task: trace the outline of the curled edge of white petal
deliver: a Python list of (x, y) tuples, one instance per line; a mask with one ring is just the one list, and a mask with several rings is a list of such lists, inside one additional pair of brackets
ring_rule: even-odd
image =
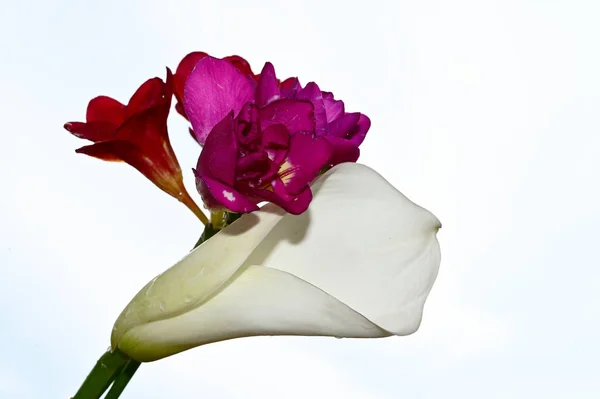
[(121, 339), (128, 331), (137, 326), (158, 320), (168, 319), (189, 311), (199, 306), (216, 293), (237, 271), (256, 247), (279, 221), (285, 213), (283, 210), (274, 208), (267, 211), (256, 212), (242, 216), (238, 221), (224, 229), (192, 251), (173, 266), (149, 282), (130, 302), (120, 315), (114, 325), (111, 336), (111, 345), (114, 350)]
[(118, 346), (130, 356), (144, 362), (154, 361), (197, 346), (241, 337), (286, 335), (291, 336), (330, 336), (350, 338), (374, 338), (390, 336), (392, 333), (387, 332), (332, 296), (293, 275), (278, 270), (255, 265), (243, 267), (235, 278), (216, 295), (204, 304), (188, 312), (170, 319), (156, 321), (133, 328), (123, 338)]

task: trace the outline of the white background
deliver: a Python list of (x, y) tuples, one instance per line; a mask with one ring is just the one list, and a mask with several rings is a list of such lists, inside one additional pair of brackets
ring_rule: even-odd
[[(299, 76), (303, 83), (313, 80), (345, 101), (348, 110), (366, 113), (373, 121), (360, 161), (376, 169), (411, 199), (435, 213), (444, 225), (439, 235), (443, 258), (438, 280), (427, 304), (421, 329), (414, 336), (379, 340), (339, 340), (320, 338), (250, 338), (211, 345), (141, 367), (122, 398), (598, 398), (600, 344), (598, 228), (600, 221), (600, 54), (598, 50), (600, 7), (596, 1), (293, 1), (40, 1), (4, 2), (0, 16), (0, 166), (2, 194), (0, 198), (0, 398), (66, 398), (73, 394), (107, 344), (114, 318), (143, 284), (184, 255), (200, 234), (201, 226), (188, 210), (157, 189), (130, 166), (105, 163), (73, 152), (84, 143), (62, 129), (63, 122), (83, 119), (88, 100), (101, 93), (125, 101), (146, 78), (161, 76), (191, 50), (204, 50), (216, 56), (238, 54), (248, 59), (257, 73), (265, 61), (273, 62), (280, 77)], [(185, 122), (174, 114), (169, 128), (190, 192), (194, 193), (192, 171), (199, 149), (187, 134)]]

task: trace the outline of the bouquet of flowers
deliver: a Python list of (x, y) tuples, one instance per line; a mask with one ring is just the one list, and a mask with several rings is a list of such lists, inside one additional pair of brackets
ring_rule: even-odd
[[(237, 55), (218, 59), (202, 52), (193, 52), (182, 59), (174, 75), (168, 67), (165, 81), (157, 77), (144, 82), (126, 104), (102, 95), (89, 101), (85, 122), (70, 122), (64, 125), (71, 134), (93, 142), (75, 151), (107, 161), (120, 161), (131, 165), (163, 191), (183, 203), (204, 225), (204, 230), (193, 250), (142, 288), (120, 314), (112, 329), (111, 348), (101, 357), (74, 397), (87, 399), (119, 397), (141, 363), (155, 361), (201, 345), (236, 338), (264, 335), (287, 335), (373, 338), (411, 334), (419, 328), (425, 301), (435, 280), (440, 262), (440, 251), (436, 236), (441, 224), (433, 214), (410, 201), (374, 170), (356, 162), (371, 122), (365, 114), (346, 111), (344, 102), (312, 82), (303, 86), (296, 77), (279, 80), (271, 63), (266, 63), (260, 73), (255, 75), (247, 61)], [(167, 123), (173, 95), (176, 99), (175, 110), (191, 124), (189, 132), (198, 144), (199, 156), (193, 175), (207, 215), (184, 188), (182, 171), (169, 141)]]

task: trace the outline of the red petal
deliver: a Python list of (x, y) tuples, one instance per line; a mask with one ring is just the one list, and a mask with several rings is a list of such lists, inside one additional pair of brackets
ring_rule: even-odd
[(87, 123), (77, 122), (69, 122), (64, 125), (64, 128), (76, 137), (89, 140), (94, 142), (110, 140), (114, 138), (115, 132), (118, 127), (110, 123), (100, 122), (91, 122)]
[(192, 52), (182, 59), (177, 67), (174, 79), (174, 93), (177, 100), (176, 110), (187, 119), (182, 103), (183, 103), (183, 93), (186, 80), (198, 61), (209, 55), (203, 52)]
[(233, 65), (241, 72), (246, 75), (251, 76), (254, 80), (258, 82), (260, 75), (255, 75), (252, 70), (250, 65), (245, 59), (241, 57), (236, 55), (231, 55), (233, 56), (228, 56), (223, 58), (223, 60), (227, 60)]
[(133, 115), (144, 111), (152, 107), (171, 100), (166, 97), (172, 95), (172, 93), (168, 93), (165, 83), (160, 78), (156, 77), (148, 80), (142, 84), (130, 99), (126, 109), (126, 117), (129, 117)]
[(184, 190), (182, 175), (178, 164), (173, 164), (165, 159), (153, 159), (149, 157), (147, 153), (133, 143), (121, 140), (113, 140), (111, 141), (101, 142), (80, 148), (76, 152), (84, 154), (107, 161), (123, 161), (135, 168), (161, 189), (179, 200), (180, 195)]
[(116, 126), (120, 125), (125, 120), (125, 106), (118, 101), (110, 97), (104, 96), (98, 96), (90, 101), (87, 108), (86, 117), (86, 122), (103, 122), (115, 125)]
[(86, 146), (80, 148), (76, 150), (76, 154), (77, 153), (88, 155), (105, 161), (116, 162), (121, 162), (123, 161), (113, 150), (112, 146), (106, 144), (110, 143), (114, 143), (114, 141), (107, 141), (105, 142), (101, 142)]
[[(175, 106), (175, 110), (182, 116), (187, 119), (187, 117), (184, 110), (182, 103), (180, 102), (177, 102)], [(179, 99), (177, 100), (179, 101)]]

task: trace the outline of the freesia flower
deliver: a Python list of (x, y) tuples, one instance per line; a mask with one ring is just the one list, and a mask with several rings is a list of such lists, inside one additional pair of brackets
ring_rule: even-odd
[[(440, 262), (440, 254), (436, 234), (441, 225), (434, 215), (413, 203), (369, 167), (353, 163), (343, 163), (324, 173), (312, 186), (314, 198), (307, 212), (299, 216), (289, 215), (270, 203), (259, 211), (245, 215), (201, 245), (172, 267), (146, 285), (125, 308), (114, 325), (111, 340), (113, 349), (118, 349), (137, 361), (154, 361), (197, 346), (235, 338), (264, 335), (294, 335), (369, 338), (412, 334), (419, 327), (426, 298), (435, 280)], [(379, 216), (385, 211), (385, 221)]]
[(178, 87), (176, 95), (185, 110), (181, 114), (188, 117), (193, 127), (192, 133), (200, 144), (203, 144), (213, 127), (232, 111), (237, 115), (246, 103), (251, 102), (261, 108), (276, 100), (287, 99), (310, 101), (313, 105), (315, 122), (314, 134), (319, 137), (324, 137), (332, 145), (332, 153), (328, 163), (333, 165), (343, 162), (355, 162), (360, 155), (359, 146), (364, 140), (371, 124), (370, 119), (364, 114), (346, 112), (343, 101), (335, 99), (332, 93), (321, 91), (318, 85), (312, 81), (302, 88), (297, 78), (290, 78), (280, 82), (271, 63), (266, 63), (259, 75), (254, 75), (248, 63), (244, 60), (239, 64), (233, 63), (225, 59), (221, 60), (209, 56), (205, 53), (192, 53), (185, 57), (180, 64), (177, 71)]
[(181, 170), (168, 138), (167, 123), (173, 92), (173, 75), (168, 68), (166, 82), (157, 77), (148, 80), (139, 87), (126, 105), (110, 97), (100, 96), (93, 99), (88, 104), (85, 122), (69, 122), (64, 125), (65, 129), (77, 137), (88, 140), (95, 143), (76, 149), (77, 152), (108, 161), (123, 161), (134, 167), (161, 189), (183, 203), (202, 220), (206, 222), (206, 217), (190, 197), (184, 186)]
[(199, 58), (193, 70), (188, 74), (184, 87), (184, 111), (189, 117), (198, 141), (205, 144), (196, 168), (197, 186), (206, 206), (212, 210), (222, 209), (242, 213), (257, 210), (260, 202), (267, 201), (277, 204), (290, 213), (298, 214), (306, 211), (311, 199), (310, 184), (325, 167), (344, 161), (354, 162), (358, 157), (358, 146), (364, 137), (368, 124), (368, 118), (361, 114), (345, 114), (343, 102), (333, 100), (333, 96), (327, 93), (323, 96), (316, 84), (311, 83), (303, 89), (297, 81), (287, 81), (280, 85), (272, 65), (267, 62), (256, 84), (229, 61), (213, 58), (203, 53), (194, 57), (190, 54), (180, 65), (180, 69), (187, 70), (192, 59)]
[[(223, 209), (239, 213), (244, 213), (258, 210), (258, 203), (268, 201), (278, 205), (292, 214), (299, 214), (307, 209), (312, 197), (309, 185), (317, 176), (330, 157), (331, 149), (328, 142), (313, 135), (314, 127), (313, 108), (309, 102), (290, 100), (278, 100), (260, 109), (248, 102), (235, 120), (232, 112), (214, 127), (208, 137), (199, 158), (196, 173), (198, 189), (206, 206), (213, 211)], [(294, 114), (293, 123), (286, 119), (287, 114)]]

